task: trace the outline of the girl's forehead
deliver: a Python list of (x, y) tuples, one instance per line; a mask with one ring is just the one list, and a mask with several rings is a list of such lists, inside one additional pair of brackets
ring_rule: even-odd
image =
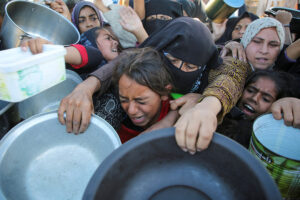
[(89, 14), (96, 14), (95, 10), (91, 7), (87, 5), (83, 7), (82, 7), (80, 11), (80, 15), (88, 13)]

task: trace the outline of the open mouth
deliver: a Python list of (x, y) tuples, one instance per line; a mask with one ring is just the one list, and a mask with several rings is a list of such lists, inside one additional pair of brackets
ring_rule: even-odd
[(139, 116), (141, 117), (130, 117), (131, 121), (135, 124), (139, 124), (143, 122), (144, 120), (144, 116)]
[(255, 113), (255, 109), (251, 106), (248, 104), (243, 104), (244, 110), (245, 111), (246, 109), (247, 113), (255, 114), (253, 113)]
[(118, 52), (117, 49), (113, 49), (110, 51), (114, 52)]

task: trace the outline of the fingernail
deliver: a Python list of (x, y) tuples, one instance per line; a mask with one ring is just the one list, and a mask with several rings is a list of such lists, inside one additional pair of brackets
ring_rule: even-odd
[(197, 152), (201, 152), (203, 150), (201, 148), (197, 148)]
[(185, 152), (189, 151), (185, 148), (183, 148), (181, 149)]
[(189, 151), (190, 154), (193, 155), (197, 152), (194, 151)]

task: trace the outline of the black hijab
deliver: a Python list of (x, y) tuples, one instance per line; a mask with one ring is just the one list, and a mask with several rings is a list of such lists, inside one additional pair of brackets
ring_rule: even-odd
[[(185, 62), (196, 65), (200, 67), (198, 71), (190, 72), (184, 72), (177, 68), (167, 61), (166, 63), (169, 67), (173, 76), (175, 87), (179, 89), (179, 92), (184, 93), (202, 91), (203, 87), (203, 81), (207, 82), (202, 78), (207, 79), (207, 73), (210, 69), (218, 67), (222, 63), (222, 59), (218, 56), (218, 52), (213, 40), (210, 32), (206, 25), (201, 22), (188, 17), (181, 17), (172, 20), (152, 35), (139, 46), (142, 47), (152, 47), (162, 53), (166, 52), (179, 59)], [(200, 87), (194, 89), (196, 81)]]
[(234, 29), (238, 22), (244, 18), (250, 18), (252, 22), (253, 21), (259, 18), (258, 16), (249, 12), (245, 11), (241, 16), (237, 17), (235, 17), (229, 18), (226, 24), (226, 28), (223, 34), (216, 42), (216, 44), (223, 44), (228, 41), (232, 40), (232, 33)]

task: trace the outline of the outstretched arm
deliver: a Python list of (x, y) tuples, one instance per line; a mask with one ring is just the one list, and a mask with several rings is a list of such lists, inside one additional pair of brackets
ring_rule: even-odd
[(148, 36), (148, 35), (144, 28), (142, 23), (140, 19), (133, 9), (130, 7), (123, 7), (120, 11), (121, 20), (120, 23), (125, 30), (134, 34), (140, 44), (149, 37)]

